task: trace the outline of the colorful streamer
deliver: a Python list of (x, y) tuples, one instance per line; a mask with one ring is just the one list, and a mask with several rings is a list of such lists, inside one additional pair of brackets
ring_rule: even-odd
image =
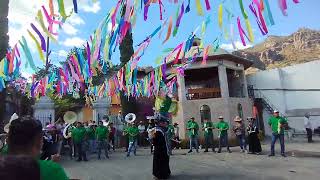
[(169, 22), (168, 28), (165, 40), (161, 43), (163, 44), (168, 41), (168, 40), (170, 37), (172, 29), (172, 25), (173, 21), (172, 23), (172, 17), (170, 17)]
[(219, 5), (218, 14), (218, 23), (220, 28), (222, 29), (223, 17), (223, 5), (221, 4)]
[(204, 15), (200, 1), (201, 0), (195, 0), (196, 4), (197, 13), (198, 15), (203, 16)]
[(40, 58), (44, 63), (46, 62), (44, 56), (43, 52), (41, 48), (41, 45), (40, 44), (32, 33), (28, 30), (27, 30), (29, 35), (33, 40), (36, 45)]

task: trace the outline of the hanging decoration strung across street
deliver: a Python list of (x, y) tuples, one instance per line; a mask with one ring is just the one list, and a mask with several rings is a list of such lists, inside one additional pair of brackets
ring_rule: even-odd
[[(222, 36), (231, 41), (235, 49), (235, 33), (233, 23), (237, 23), (239, 35), (243, 46), (247, 45), (246, 38), (250, 43), (254, 43), (254, 34), (245, 8), (249, 8), (257, 23), (262, 35), (267, 35), (269, 27), (275, 24), (268, 0), (252, 0), (246, 7), (242, 0), (238, 0), (240, 9), (246, 28), (242, 26), (240, 16), (235, 15), (237, 11), (232, 11), (224, 1), (219, 4), (212, 3), (208, 0), (204, 0), (205, 10), (202, 5), (203, 1), (197, 0), (190, 2), (190, 0), (172, 1), (154, 0), (138, 0), (118, 0), (115, 6), (108, 13), (85, 43), (82, 49), (76, 49), (72, 51), (62, 66), (49, 72), (45, 77), (37, 80), (33, 74), (32, 82), (28, 84), (20, 77), (21, 63), (35, 71), (37, 67), (35, 61), (36, 57), (32, 56), (29, 43), (24, 36), (14, 45), (12, 49), (8, 49), (6, 56), (0, 62), (0, 92), (8, 85), (16, 87), (33, 98), (46, 95), (47, 92), (54, 92), (56, 96), (61, 97), (68, 94), (78, 97), (81, 91), (87, 97), (98, 97), (117, 95), (122, 91), (126, 96), (141, 97), (160, 97), (160, 93), (176, 94), (178, 85), (176, 76), (184, 76), (184, 69), (202, 53), (202, 65), (206, 65), (209, 52), (218, 50)], [(68, 14), (64, 3), (71, 0), (48, 0), (48, 4), (41, 6), (36, 15), (36, 21), (31, 23), (27, 30), (28, 35), (35, 45), (39, 59), (45, 63), (44, 53), (49, 51), (45, 37), (49, 37), (50, 40), (57, 41), (58, 32), (54, 32), (55, 27), (61, 27), (66, 22), (73, 12), (77, 13), (80, 5), (77, 0), (72, 0), (72, 11)], [(166, 48), (163, 53), (157, 56), (158, 67), (154, 68), (143, 77), (138, 76), (139, 69), (138, 64), (155, 37), (160, 38), (163, 45), (169, 41), (171, 36), (176, 37), (186, 15), (191, 10), (201, 16), (208, 15), (201, 24), (201, 41), (198, 51), (190, 55), (189, 53), (200, 25), (185, 40), (178, 42), (175, 48)], [(144, 21), (148, 21), (150, 6), (159, 6), (160, 23), (155, 26), (145, 39), (138, 43), (130, 60), (121, 67), (119, 71), (95, 87), (92, 82), (94, 77), (108, 73), (108, 68), (113, 66), (111, 62), (113, 53), (133, 28), (137, 28), (136, 23), (140, 11)], [(209, 31), (212, 13), (212, 9), (217, 11), (218, 15), (217, 19), (220, 35), (211, 44), (205, 45), (205, 34)], [(279, 0), (279, 6), (283, 14), (287, 15), (288, 6), (286, 0)], [(176, 15), (167, 14), (168, 10), (167, 3), (171, 6), (176, 6)], [(167, 66), (168, 62), (172, 65), (169, 70)], [(294, 4), (300, 2), (297, 0), (293, 0)], [(19, 52), (23, 52), (23, 59)], [(162, 37), (164, 30), (166, 35)]]

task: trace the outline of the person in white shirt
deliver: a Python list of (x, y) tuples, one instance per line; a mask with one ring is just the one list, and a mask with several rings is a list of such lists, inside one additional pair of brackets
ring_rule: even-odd
[(312, 138), (313, 128), (312, 130), (312, 125), (310, 119), (310, 117), (307, 113), (304, 118), (304, 126), (307, 132), (308, 143), (312, 143), (313, 142)]

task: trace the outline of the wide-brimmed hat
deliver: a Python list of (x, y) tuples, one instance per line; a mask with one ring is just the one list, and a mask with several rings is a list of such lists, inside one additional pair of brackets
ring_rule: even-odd
[(160, 113), (156, 120), (158, 122), (169, 122), (169, 120), (170, 118), (168, 113)]
[(196, 119), (193, 117), (189, 118), (192, 119)]
[(234, 119), (235, 122), (241, 122), (242, 120), (243, 119), (238, 116), (237, 115)]
[(218, 119), (224, 119), (223, 116), (219, 116)]
[(174, 124), (175, 125), (179, 125), (176, 121)]
[(274, 110), (273, 114), (274, 113), (279, 113), (279, 111), (278, 110)]
[(19, 117), (15, 112), (10, 118), (9, 122), (4, 126), (4, 130), (7, 134), (9, 131), (9, 127), (10, 129), (11, 122), (19, 118)]

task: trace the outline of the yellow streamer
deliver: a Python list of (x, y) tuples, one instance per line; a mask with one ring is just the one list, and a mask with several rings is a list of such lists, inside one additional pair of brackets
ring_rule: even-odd
[(39, 42), (32, 33), (28, 30), (27, 30), (30, 37), (32, 38), (36, 45), (40, 58), (44, 63), (46, 63), (43, 52), (41, 46)]
[(39, 23), (44, 33), (51, 39), (56, 43), (57, 41), (48, 30), (45, 25), (43, 20), (43, 16), (41, 12), (41, 10), (39, 10), (37, 14), (37, 20)]
[(252, 44), (254, 41), (254, 37), (250, 22), (248, 19), (245, 19), (245, 22), (248, 33), (249, 39), (249, 40)]
[(218, 14), (218, 20), (219, 26), (222, 30), (223, 18), (223, 5), (221, 4), (219, 5)]
[(204, 15), (203, 12), (202, 7), (200, 1), (201, 0), (196, 0), (196, 7), (198, 15), (203, 16)]

